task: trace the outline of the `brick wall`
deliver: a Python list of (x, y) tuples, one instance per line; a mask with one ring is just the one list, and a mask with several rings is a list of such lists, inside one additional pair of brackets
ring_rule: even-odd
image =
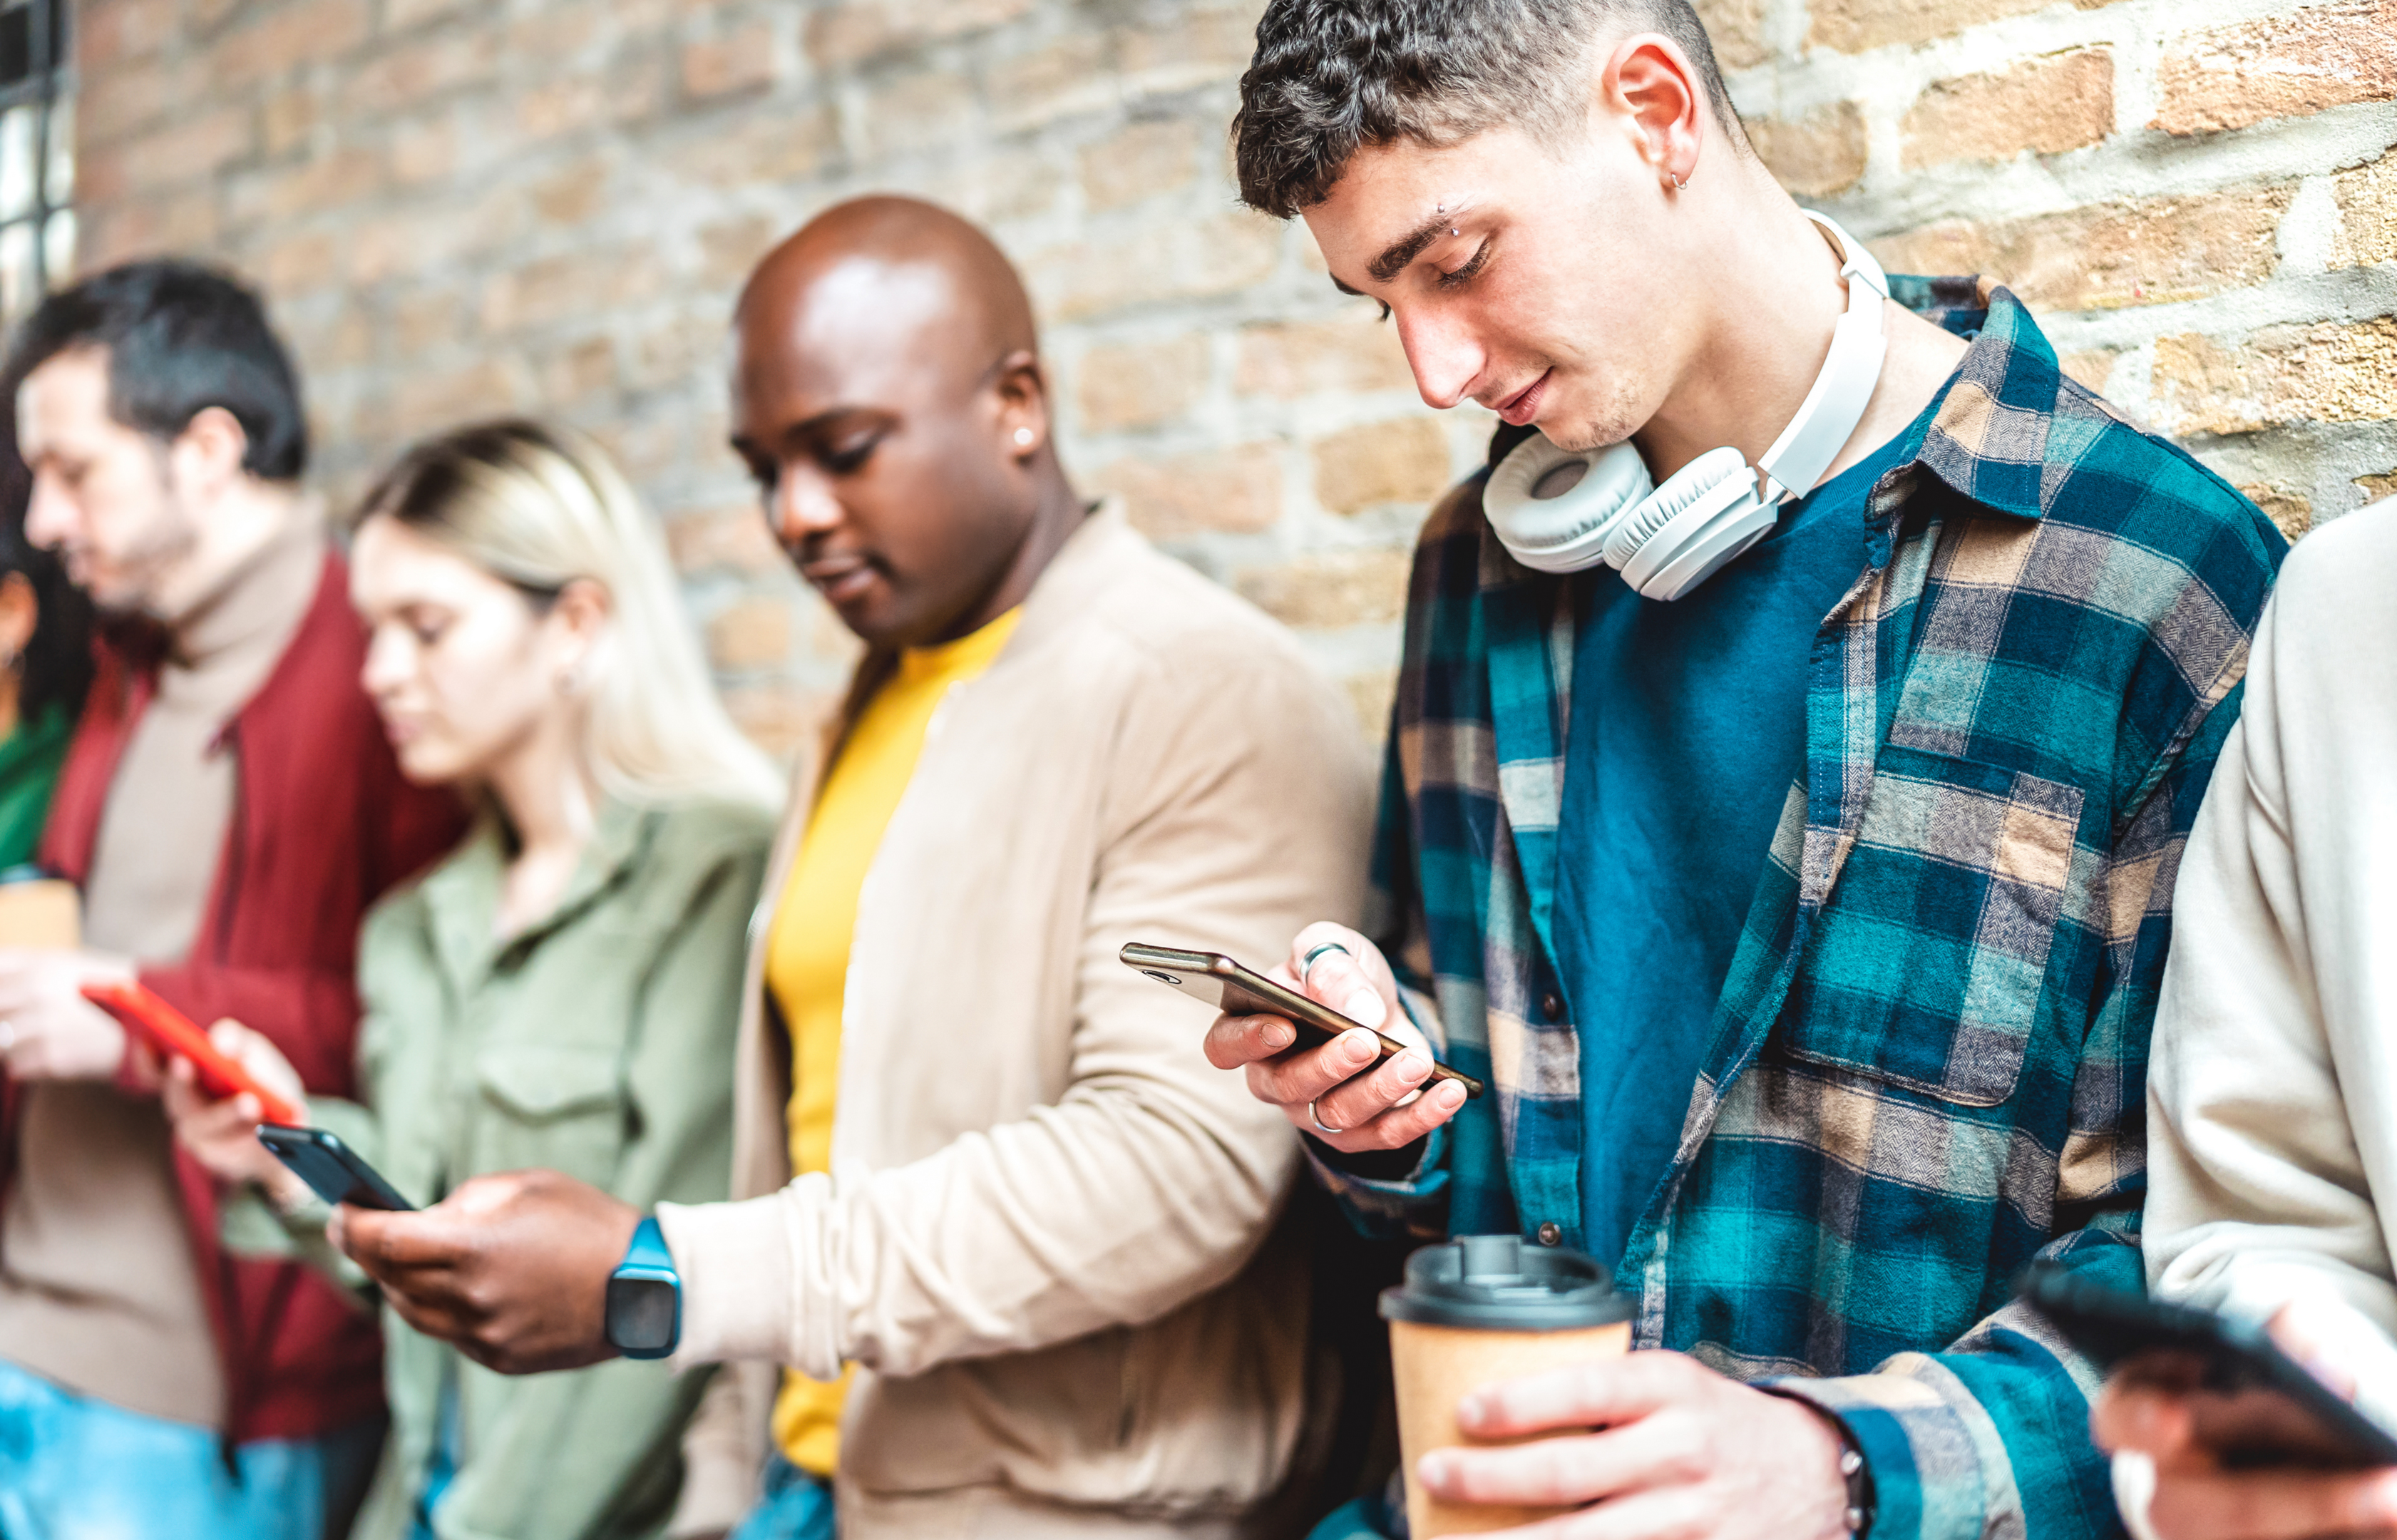
[[(736, 712), (764, 742), (787, 746), (804, 710), (838, 684), (850, 645), (770, 544), (724, 436), (724, 322), (739, 277), (775, 237), (835, 197), (884, 187), (921, 192), (987, 221), (1025, 270), (1044, 319), (1068, 468), (1088, 489), (1118, 491), (1169, 547), (1294, 624), (1376, 728), (1387, 695), (1407, 548), (1428, 499), (1479, 457), (1489, 417), (1423, 409), (1390, 331), (1331, 290), (1306, 234), (1241, 213), (1230, 194), (1223, 137), (1251, 41), (1254, 0), (83, 0), (76, 43), (84, 264), (164, 248), (215, 254), (262, 280), (307, 371), (326, 491), (341, 500), (408, 437), (476, 412), (539, 409), (596, 431), (616, 449), (664, 518)], [(1735, 98), (1783, 180), (1871, 239), (1894, 268), (1998, 274), (2039, 310), (2078, 374), (2189, 442), (2295, 531), (2397, 484), (2397, 0), (2273, 7), (2256, 0), (1707, 0)]]

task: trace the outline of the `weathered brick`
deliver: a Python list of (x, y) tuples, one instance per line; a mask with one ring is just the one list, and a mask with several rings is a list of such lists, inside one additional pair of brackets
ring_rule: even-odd
[(1398, 670), (1392, 667), (1352, 676), (1342, 681), (1365, 743), (1376, 752), (1376, 759), (1389, 730), (1398, 680)]
[(2304, 492), (2273, 483), (2238, 484), (2237, 489), (2257, 506), (2288, 540), (2295, 541), (2308, 531), (2313, 522), (2310, 500)]
[(94, 146), (116, 141), (157, 123), (179, 104), (194, 100), (193, 71), (181, 60), (154, 59), (119, 64), (86, 81), (76, 102), (76, 129), (84, 145)]
[(78, 169), (79, 194), (100, 202), (124, 192), (150, 193), (208, 175), (250, 154), (255, 144), (255, 114), (238, 105), (183, 116), (164, 127), (114, 149), (108, 157), (87, 156)]
[(1818, 109), (1796, 120), (1761, 118), (1747, 125), (1749, 138), (1761, 159), (1788, 191), (1799, 197), (1821, 197), (1845, 191), (1863, 178), (1868, 157), (1867, 133), (1861, 112), (1854, 102), (1844, 101)]
[(282, 155), (305, 146), (321, 120), (320, 103), (314, 90), (302, 86), (273, 92), (261, 105), (260, 115), (261, 149), (270, 157)]
[(1084, 354), (1078, 364), (1077, 398), (1083, 429), (1097, 432), (1156, 424), (1183, 414), (1205, 389), (1209, 375), (1210, 341), (1203, 334), (1188, 334), (1163, 341), (1095, 346)]
[(2157, 114), (2150, 126), (2177, 136), (2241, 128), (2270, 118), (2308, 115), (2346, 103), (2397, 99), (2397, 0), (2349, 0), (2345, 3), (2304, 7), (2243, 23), (2190, 33), (2168, 41), (2156, 68)]
[(773, 538), (761, 507), (755, 500), (742, 503), (680, 514), (666, 521), (664, 527), (672, 559), (679, 571), (690, 575), (775, 572), (787, 568), (787, 558)]
[(484, 288), (480, 314), (482, 328), (493, 333), (530, 328), (566, 321), (605, 315), (656, 296), (664, 286), (656, 256), (645, 248), (586, 249), (543, 259), (493, 276)]
[(269, 250), (258, 267), (269, 291), (280, 295), (299, 294), (334, 281), (339, 277), (338, 238), (332, 231), (315, 231), (278, 243)]
[(492, 80), (502, 60), (486, 35), (456, 29), (448, 29), (415, 43), (379, 47), (349, 76), (343, 90), (344, 106), (370, 114), (427, 104), (434, 97)]
[(580, 157), (538, 181), (526, 190), (526, 200), (542, 220), (555, 225), (580, 226), (593, 220), (601, 210), (611, 190), (611, 166), (605, 154), (596, 154)]
[(854, 0), (812, 13), (807, 26), (807, 47), (811, 57), (826, 70), (853, 65), (877, 54), (989, 29), (1021, 17), (1030, 10), (1035, 0)]
[(2384, 421), (2397, 416), (2397, 318), (2382, 316), (2366, 322), (2266, 328), (2236, 345), (2197, 333), (2159, 338), (2154, 344), (2152, 399), (2156, 424), (2168, 433), (2230, 435), (2307, 422), (2337, 423)]
[(1413, 387), (1413, 377), (1395, 330), (1368, 315), (1350, 315), (1334, 320), (1262, 325), (1242, 330), (1234, 385), (1237, 394), (1287, 399), (1318, 393), (1396, 390)]
[(640, 329), (632, 340), (621, 368), (622, 382), (632, 391), (660, 389), (684, 382), (703, 371), (720, 376), (728, 355), (728, 335), (720, 315), (699, 320), (687, 316), (676, 316)]
[(433, 350), (453, 344), (468, 325), (470, 311), (462, 297), (447, 287), (403, 294), (394, 301), (391, 313), (392, 346), (402, 360), (413, 360)]
[(221, 228), (217, 199), (203, 192), (130, 199), (86, 209), (79, 214), (78, 259), (81, 271), (93, 271), (136, 256), (208, 250), (217, 245)]
[(402, 123), (394, 128), (390, 152), (390, 167), (394, 180), (402, 185), (424, 183), (449, 176), (457, 162), (457, 140), (454, 122), (445, 117)]
[(793, 635), (792, 616), (789, 607), (777, 599), (761, 596), (736, 601), (712, 618), (705, 628), (709, 660), (721, 672), (748, 672), (778, 665), (789, 657)]
[(927, 68), (891, 81), (873, 91), (866, 116), (868, 143), (874, 154), (895, 155), (926, 150), (959, 141), (970, 131), (974, 119), (973, 101), (950, 72)]
[(341, 53), (364, 41), (371, 27), (371, 16), (368, 0), (297, 0), (246, 24), (223, 37), (213, 49), (210, 66), (218, 89), (286, 74), (301, 66)]
[(541, 396), (547, 409), (556, 410), (613, 388), (617, 376), (615, 348), (609, 338), (599, 336), (580, 339), (542, 359), (540, 370)]
[(649, 161), (662, 175), (718, 189), (774, 184), (815, 174), (839, 148), (838, 121), (827, 104), (776, 110), (764, 116), (733, 126), (712, 126), (707, 132), (686, 135)]
[(995, 125), (1005, 132), (1044, 124), (1067, 114), (1087, 111), (1114, 102), (1119, 94), (1108, 39), (1103, 34), (1076, 33), (1050, 46), (999, 63), (990, 70), (985, 88)]
[(693, 99), (715, 100), (770, 89), (778, 76), (777, 48), (771, 29), (762, 20), (743, 27), (723, 37), (691, 41), (684, 47), (681, 59), (681, 81), (684, 91)]
[(2385, 154), (2378, 158), (2333, 178), (2334, 197), (2338, 215), (2330, 260), (2331, 267), (2360, 266), (2397, 260), (2397, 154)]
[(180, 5), (174, 0), (88, 0), (74, 7), (71, 37), (78, 67), (89, 78), (154, 52), (180, 37)]
[(2104, 395), (2114, 365), (2121, 355), (2115, 350), (2098, 349), (2068, 353), (2059, 357), (2059, 368), (2064, 374), (2096, 394)]
[(1727, 71), (1744, 70), (1763, 62), (1772, 56), (1763, 39), (1763, 0), (1695, 0), (1694, 6), (1721, 67)]
[(2047, 155), (2096, 143), (2114, 131), (2114, 60), (2109, 49), (2090, 48), (2031, 60), (2003, 72), (1937, 81), (1924, 90), (1902, 122), (1903, 163), (1909, 169), (1957, 160), (2003, 161), (2026, 151)]
[(1412, 554), (1406, 551), (1370, 550), (1332, 552), (1303, 556), (1268, 567), (1248, 569), (1234, 575), (1235, 590), (1285, 624), (1303, 629), (1327, 630), (1398, 620), (1403, 612)]
[(1135, 304), (1225, 293), (1245, 288), (1270, 274), (1279, 259), (1281, 232), (1279, 223), (1248, 213), (1231, 213), (1202, 221), (1145, 226), (1128, 236), (1105, 242), (1079, 242), (1033, 254), (1024, 263), (1026, 278), (1044, 315), (1058, 321), (1097, 315)]
[(1942, 223), (1874, 243), (1877, 253), (1891, 271), (1921, 273), (1980, 273), (1998, 279), (2036, 308), (2063, 311), (2118, 308), (2186, 300), (2261, 282), (2270, 275), (2276, 263), (2274, 234), (2293, 194), (2289, 185), (2244, 188), (2213, 195), (2129, 200), (1989, 225)]
[(1808, 45), (1849, 54), (1894, 45), (1910, 45), (1946, 36), (1974, 25), (2042, 8), (2053, 0), (1820, 0), (1812, 9)]
[(1134, 123), (1104, 141), (1081, 149), (1078, 158), (1080, 182), (1086, 207), (1095, 211), (1121, 207), (1185, 187), (1196, 173), (1198, 142), (1196, 126), (1184, 118), (1161, 121)]
[(534, 394), (526, 369), (518, 359), (488, 352), (472, 362), (446, 369), (418, 368), (395, 378), (380, 416), (382, 434), (395, 440), (410, 438), (474, 418), (523, 409), (534, 404)]
[(350, 144), (300, 164), (275, 176), (266, 186), (265, 214), (278, 220), (315, 214), (369, 198), (382, 191), (386, 182), (384, 158), (368, 146)]
[(1385, 503), (1426, 502), (1440, 494), (1450, 479), (1450, 461), (1444, 430), (1439, 422), (1422, 415), (1363, 424), (1328, 435), (1311, 447), (1317, 501), (1334, 513), (1352, 514)]
[(1153, 91), (1199, 80), (1236, 77), (1247, 68), (1254, 48), (1258, 7), (1237, 4), (1214, 8), (1194, 8), (1158, 21), (1118, 28), (1116, 33), (1118, 60), (1130, 81)]
[(1133, 525), (1154, 539), (1177, 539), (1212, 531), (1255, 531), (1269, 528), (1280, 517), (1282, 475), (1279, 445), (1256, 443), (1163, 458), (1127, 456), (1102, 465), (1085, 478), (1092, 489), (1123, 496)]
[(384, 0), (383, 20), (385, 27), (394, 32), (402, 31), (468, 8), (474, 0)]
[(783, 221), (768, 215), (744, 214), (703, 227), (697, 234), (702, 261), (697, 279), (713, 291), (736, 291), (760, 260), (786, 232)]
[(842, 693), (837, 688), (803, 692), (783, 683), (734, 687), (723, 692), (728, 712), (745, 735), (769, 753), (788, 760), (813, 743), (829, 716), (838, 709)]

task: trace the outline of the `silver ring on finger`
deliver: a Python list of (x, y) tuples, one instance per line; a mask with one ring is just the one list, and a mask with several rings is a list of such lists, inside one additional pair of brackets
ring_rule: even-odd
[(1345, 945), (1336, 942), (1327, 942), (1319, 944), (1306, 952), (1303, 957), (1299, 970), (1300, 980), (1305, 980), (1317, 961), (1327, 954), (1335, 953), (1355, 957)]
[(1328, 1126), (1321, 1120), (1314, 1101), (1309, 1101), (1308, 1109), (1310, 1120), (1318, 1131), (1328, 1135), (1337, 1135), (1345, 1133), (1347, 1130)]

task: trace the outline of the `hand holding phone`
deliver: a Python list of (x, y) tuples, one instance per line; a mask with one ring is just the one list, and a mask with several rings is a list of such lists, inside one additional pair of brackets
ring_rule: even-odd
[(2283, 1350), (2262, 1324), (2096, 1283), (2053, 1263), (2027, 1269), (2018, 1290), (2023, 1300), (2048, 1319), (2078, 1350), (2114, 1373), (2113, 1383), (2168, 1394), (2186, 1405), (2195, 1442), (2213, 1452), (2226, 1471), (2281, 1466), (2341, 1470), (2397, 1466), (2397, 1432), (2384, 1426)]
[(175, 1007), (135, 980), (87, 983), (80, 990), (85, 998), (114, 1015), (126, 1028), (166, 1059), (181, 1057), (192, 1063), (208, 1094), (221, 1099), (246, 1092), (257, 1098), (264, 1118), (272, 1122), (299, 1125), (306, 1120), (300, 1109), (260, 1084), (241, 1065), (217, 1049), (205, 1032)]
[(288, 1126), (270, 1122), (258, 1127), (257, 1139), (328, 1203), (393, 1212), (409, 1212), (415, 1207), (361, 1157), (328, 1130)]

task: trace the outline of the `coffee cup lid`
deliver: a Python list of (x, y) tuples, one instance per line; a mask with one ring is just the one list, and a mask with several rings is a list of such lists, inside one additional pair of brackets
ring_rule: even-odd
[(1609, 1268), (1585, 1254), (1563, 1249), (1527, 1246), (1515, 1235), (1467, 1236), (1418, 1250), (1407, 1259), (1403, 1284), (1382, 1292), (1378, 1310), (1384, 1319), (1422, 1324), (1496, 1331), (1545, 1332), (1591, 1328), (1629, 1319), (1632, 1302), (1614, 1290)]

